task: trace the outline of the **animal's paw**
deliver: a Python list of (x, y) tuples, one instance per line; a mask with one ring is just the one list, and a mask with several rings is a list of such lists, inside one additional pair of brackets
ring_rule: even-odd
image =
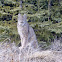
[(20, 51), (24, 49), (24, 47), (19, 47)]
[(23, 47), (19, 47), (20, 51), (22, 48)]

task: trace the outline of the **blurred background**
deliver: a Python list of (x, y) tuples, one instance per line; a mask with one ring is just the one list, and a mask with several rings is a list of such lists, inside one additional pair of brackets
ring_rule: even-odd
[(31, 26), (32, 26), (36, 34), (38, 41), (39, 44), (41, 44), (45, 43), (46, 45), (43, 47), (50, 45), (52, 41), (53, 43), (54, 39), (59, 40), (61, 40), (62, 36), (62, 0), (0, 0), (0, 42), (4, 41), (6, 39), (8, 40), (9, 38), (12, 43), (14, 41), (16, 44), (17, 46), (20, 42), (20, 38), (17, 31), (17, 19), (18, 13), (25, 14), (23, 13), (27, 14), (27, 20), (30, 25)]

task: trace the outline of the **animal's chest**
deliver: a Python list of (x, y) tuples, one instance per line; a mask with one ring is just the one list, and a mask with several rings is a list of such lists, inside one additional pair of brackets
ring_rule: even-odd
[(22, 26), (18, 26), (17, 29), (18, 27), (18, 32), (21, 37), (22, 37), (28, 33), (28, 26), (26, 25)]

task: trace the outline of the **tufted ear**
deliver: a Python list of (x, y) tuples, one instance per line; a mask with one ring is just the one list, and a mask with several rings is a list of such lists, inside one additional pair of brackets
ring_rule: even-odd
[(22, 20), (23, 18), (23, 17), (19, 12), (18, 17), (18, 22)]
[(24, 13), (23, 17), (26, 22), (27, 19), (27, 15), (25, 14)]
[(19, 12), (18, 17), (18, 18), (22, 18), (22, 16)]

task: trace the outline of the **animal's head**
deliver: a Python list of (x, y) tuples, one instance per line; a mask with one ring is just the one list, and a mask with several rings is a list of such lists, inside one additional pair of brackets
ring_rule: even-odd
[(18, 14), (18, 22), (19, 26), (20, 24), (25, 22), (27, 19), (27, 17), (25, 13), (24, 15)]

